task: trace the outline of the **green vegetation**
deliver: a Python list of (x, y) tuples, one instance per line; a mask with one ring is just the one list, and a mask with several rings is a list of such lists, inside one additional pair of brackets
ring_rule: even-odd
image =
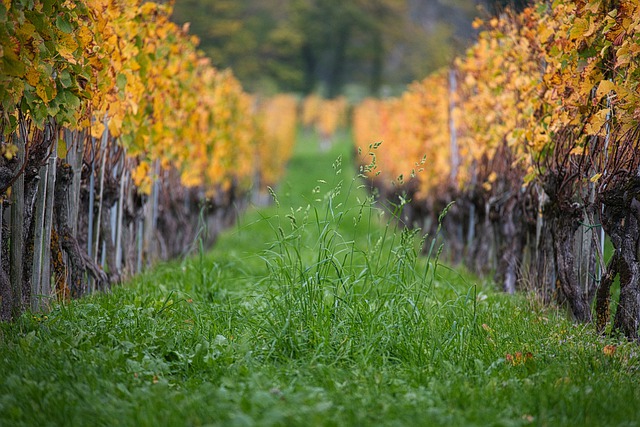
[[(28, 314), (0, 328), (0, 425), (29, 425), (239, 425), (637, 425), (640, 421), (639, 359), (637, 344), (612, 342), (595, 334), (591, 326), (575, 326), (563, 315), (522, 296), (507, 296), (467, 275), (438, 264), (436, 244), (428, 259), (417, 256), (424, 238), (415, 232), (398, 228), (379, 213), (388, 209), (374, 204), (353, 174), (346, 136), (330, 151), (320, 154), (315, 137), (302, 136), (285, 183), (274, 192), (277, 203), (266, 209), (252, 209), (240, 218), (239, 225), (221, 236), (213, 252), (198, 252), (184, 261), (162, 265), (105, 295), (96, 295), (55, 307), (45, 316)], [(432, 235), (423, 242), (431, 248)]]
[(355, 92), (354, 96), (365, 94), (378, 95), (383, 87), (402, 86), (450, 63), (456, 53), (461, 53), (475, 35), (470, 22), (479, 14), (478, 5), (493, 11), (494, 1), (458, 0), (454, 1), (386, 0), (177, 0), (173, 20), (179, 24), (190, 23), (190, 30), (201, 39), (200, 48), (212, 59), (214, 66), (231, 67), (246, 89), (253, 92), (290, 91), (308, 93), (319, 90), (330, 99), (345, 92)]

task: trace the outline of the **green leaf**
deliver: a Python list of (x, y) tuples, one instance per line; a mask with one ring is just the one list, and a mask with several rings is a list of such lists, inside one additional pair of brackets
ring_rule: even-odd
[(40, 34), (49, 33), (51, 32), (50, 23), (49, 25), (50, 20), (46, 14), (34, 11), (25, 11), (25, 16), (28, 20), (28, 21), (32, 23), (36, 29)]
[(148, 55), (146, 54), (140, 54), (142, 55), (138, 55), (136, 59), (141, 68), (140, 71), (142, 76), (147, 75), (147, 74), (151, 64), (151, 62)]
[(47, 112), (50, 116), (54, 117), (58, 115), (60, 111), (60, 106), (58, 103), (52, 102), (47, 108)]
[(7, 10), (3, 3), (0, 3), (0, 23), (4, 23), (3, 24), (7, 22)]
[(34, 107), (31, 112), (35, 124), (38, 129), (43, 129), (45, 121), (47, 120), (49, 116), (47, 107), (43, 102), (39, 102), (34, 105)]
[(56, 19), (56, 27), (61, 31), (65, 33), (70, 34), (73, 32), (73, 27), (70, 23), (66, 18), (66, 17), (58, 15)]
[(42, 56), (45, 57), (51, 57), (53, 53), (57, 52), (57, 48), (55, 42), (51, 41), (46, 41), (39, 46), (39, 50)]
[(60, 158), (66, 158), (67, 156), (67, 146), (66, 142), (64, 138), (60, 138), (58, 141), (57, 151)]
[(6, 75), (16, 77), (24, 77), (26, 73), (26, 68), (23, 62), (12, 58), (8, 56), (4, 56), (2, 59), (2, 72)]
[(63, 88), (68, 88), (72, 86), (74, 82), (73, 81), (71, 76), (68, 70), (64, 70), (59, 73), (59, 75), (58, 80)]
[(56, 0), (44, 0), (43, 3), (43, 12), (48, 15), (50, 15), (53, 11), (53, 7), (56, 2)]
[(118, 75), (116, 79), (116, 84), (119, 90), (124, 91), (125, 87), (126, 87), (127, 79), (126, 75), (122, 74), (118, 74)]
[(14, 115), (13, 114), (9, 116), (9, 122), (10, 124), (8, 128), (10, 129), (8, 130), (16, 129), (18, 126), (18, 118)]
[(528, 184), (534, 180), (538, 175), (538, 171), (534, 170), (529, 173), (523, 178), (523, 181), (525, 185)]
[(62, 98), (66, 104), (68, 110), (73, 111), (77, 110), (80, 107), (81, 103), (80, 99), (74, 94), (71, 91), (67, 90), (63, 90), (65, 91), (61, 91), (62, 97)]

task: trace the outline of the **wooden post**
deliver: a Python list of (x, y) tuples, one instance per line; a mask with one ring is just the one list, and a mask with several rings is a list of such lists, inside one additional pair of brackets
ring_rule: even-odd
[[(10, 251), (10, 275), (11, 297), (11, 314), (13, 318), (18, 317), (22, 311), (23, 258), (24, 244), (24, 174), (20, 172), (20, 175), (11, 187), (11, 215), (10, 236), (11, 240)], [(26, 149), (27, 129), (22, 118), (15, 140), (18, 149), (17, 158), (20, 163), (26, 162)]]
[(115, 241), (116, 249), (116, 269), (119, 274), (122, 270), (123, 256), (122, 240), (123, 230), (124, 225), (123, 220), (125, 197), (125, 184), (128, 179), (128, 174), (126, 171), (126, 160), (123, 156), (122, 165), (122, 173), (120, 179), (120, 188), (119, 197), (117, 205), (116, 235)]
[(44, 236), (45, 232), (44, 223), (46, 204), (46, 194), (48, 179), (48, 163), (40, 167), (38, 188), (37, 193), (34, 210), (34, 253), (31, 283), (31, 309), (35, 311), (39, 310), (41, 306), (40, 300), (42, 297), (42, 281), (46, 280), (42, 275), (43, 254), (44, 246)]
[(451, 69), (449, 72), (449, 121), (450, 141), (451, 163), (451, 184), (455, 186), (457, 179), (459, 166), (460, 162), (458, 150), (457, 134), (454, 116), (455, 104), (455, 95), (457, 88), (457, 84), (455, 70)]
[(91, 160), (89, 182), (89, 196), (88, 219), (87, 248), (87, 253), (90, 258), (93, 258), (93, 251), (92, 253), (93, 246), (92, 242), (93, 234), (94, 217), (95, 189), (95, 159), (96, 147), (95, 138), (91, 137)]
[(45, 207), (44, 228), (45, 232), (43, 238), (43, 258), (41, 287), (40, 292), (42, 296), (47, 297), (51, 296), (52, 291), (51, 286), (51, 269), (50, 265), (51, 259), (50, 253), (51, 249), (51, 242), (53, 225), (54, 195), (57, 167), (57, 142), (52, 146), (52, 153), (48, 161), (48, 166), (46, 196)]
[(35, 210), (35, 223), (34, 256), (31, 285), (31, 307), (34, 311), (46, 309), (47, 305), (46, 300), (51, 294), (50, 251), (53, 211), (53, 194), (55, 183), (55, 176), (58, 147), (58, 139), (57, 130), (53, 129), (56, 123), (51, 123), (46, 130), (46, 140), (54, 138), (47, 163), (41, 167), (39, 184)]
[(65, 128), (64, 135), (67, 150), (66, 155), (66, 162), (72, 166), (73, 172), (73, 180), (69, 197), (68, 198), (68, 210), (72, 221), (71, 228), (73, 237), (77, 239), (78, 220), (80, 201), (81, 184), (82, 168), (84, 160), (84, 144), (86, 136), (83, 131), (72, 131)]
[[(611, 119), (612, 117), (611, 94), (607, 94), (607, 108), (609, 109), (609, 113), (607, 113), (605, 127), (606, 132), (604, 152), (605, 154), (605, 167), (603, 171), (603, 178), (609, 174), (606, 166), (608, 163), (608, 151), (611, 135)], [(598, 283), (601, 281), (606, 269), (604, 259), (603, 259), (605, 240), (605, 232), (602, 226), (602, 221), (600, 221), (599, 231), (600, 231), (599, 235), (600, 239), (599, 244), (599, 255), (600, 259), (597, 277)], [(604, 213), (604, 205), (600, 205), (600, 214)]]
[(142, 266), (144, 245), (144, 222), (145, 224), (144, 217), (136, 221), (137, 245), (137, 251), (136, 268), (135, 273), (137, 274), (142, 271)]
[(101, 143), (102, 159), (100, 171), (100, 176), (98, 204), (98, 211), (95, 223), (94, 242), (95, 242), (94, 255), (94, 259), (97, 263), (98, 258), (100, 237), (100, 227), (102, 212), (104, 190), (104, 186), (106, 163), (107, 158), (109, 154), (108, 137), (108, 119), (105, 118), (105, 130), (104, 130)]
[(142, 234), (143, 238), (142, 251), (142, 256), (145, 266), (149, 265), (149, 262), (157, 257), (157, 248), (154, 239), (156, 228), (158, 212), (157, 214), (159, 202), (159, 183), (160, 165), (159, 161), (154, 161), (154, 180), (151, 193), (143, 206), (143, 220), (142, 224), (144, 230)]

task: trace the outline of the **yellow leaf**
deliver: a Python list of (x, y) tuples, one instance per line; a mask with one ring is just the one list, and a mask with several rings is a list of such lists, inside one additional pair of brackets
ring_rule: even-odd
[(10, 161), (11, 160), (16, 156), (18, 152), (18, 148), (16, 145), (12, 144), (7, 144), (2, 147), (3, 154), (6, 159)]
[(113, 136), (120, 136), (122, 130), (123, 118), (121, 115), (116, 114), (110, 118), (109, 121), (108, 126), (109, 130)]
[(577, 18), (574, 22), (573, 26), (570, 31), (571, 41), (582, 37), (584, 33), (589, 29), (589, 25), (586, 19), (581, 18)]
[(628, 65), (631, 61), (631, 56), (629, 43), (625, 41), (616, 52), (616, 61), (615, 68), (619, 68), (623, 66)]
[(132, 71), (136, 71), (140, 70), (141, 66), (139, 64), (135, 59), (131, 59), (128, 63), (129, 67)]
[(36, 68), (34, 67), (30, 67), (27, 72), (26, 75), (27, 82), (32, 86), (35, 87), (37, 86), (40, 79), (40, 74)]
[(77, 62), (75, 52), (78, 48), (78, 45), (75, 39), (70, 35), (65, 34), (59, 37), (57, 46), (58, 53), (70, 63), (75, 65)]
[(91, 126), (91, 135), (95, 138), (100, 138), (105, 128), (104, 124), (103, 123), (99, 121), (95, 121)]
[(28, 21), (24, 21), (22, 24), (17, 27), (17, 31), (16, 31), (18, 35), (22, 36), (22, 38), (28, 39), (32, 38), (34, 33), (36, 32), (36, 28), (33, 24)]
[(586, 147), (576, 146), (568, 153), (571, 155), (582, 155), (586, 153), (585, 148)]
[(59, 46), (58, 51), (59, 54), (71, 64), (73, 65), (77, 65), (77, 61), (73, 51), (72, 51), (68, 49), (64, 46)]
[(143, 194), (150, 194), (151, 186), (151, 180), (149, 174), (151, 168), (148, 162), (142, 161), (132, 172), (132, 179), (135, 185), (138, 187), (138, 191)]
[(57, 92), (54, 86), (51, 85), (50, 82), (46, 82), (47, 84), (40, 82), (35, 88), (38, 96), (47, 104), (56, 96)]
[(598, 181), (602, 175), (602, 173), (598, 173), (596, 174), (590, 178), (590, 182), (594, 183)]
[(84, 26), (81, 26), (78, 32), (78, 38), (82, 44), (82, 46), (88, 46), (91, 41), (93, 41), (93, 35), (90, 30), (87, 26), (83, 25)]
[(149, 15), (157, 10), (157, 4), (156, 4), (152, 2), (145, 2), (140, 8), (140, 14), (143, 15)]
[(58, 141), (57, 149), (58, 157), (65, 159), (67, 156), (67, 148), (66, 141), (62, 138), (61, 137)]
[(604, 126), (609, 118), (609, 114), (611, 113), (611, 109), (606, 108), (599, 111), (590, 118), (589, 122), (585, 128), (587, 135), (595, 135), (604, 136)]
[(537, 171), (532, 168), (528, 171), (528, 172), (523, 179), (523, 183), (526, 185), (527, 185), (535, 179), (538, 175)]
[(151, 193), (152, 186), (152, 182), (150, 178), (149, 177), (145, 178), (138, 187), (138, 192), (141, 194), (150, 195)]
[(541, 24), (538, 28), (538, 36), (540, 39), (540, 41), (544, 43), (548, 41), (554, 34), (554, 32), (553, 27), (547, 25)]
[(596, 32), (597, 26), (597, 25), (596, 21), (592, 21), (594, 22), (588, 23), (588, 29), (583, 35), (583, 37), (588, 37), (592, 35)]
[(602, 0), (590, 0), (586, 6), (585, 4), (585, 9), (586, 9), (593, 13), (597, 13), (599, 10), (602, 3)]
[(617, 87), (616, 84), (611, 81), (607, 80), (602, 80), (599, 85), (596, 94), (596, 99), (599, 99), (603, 97), (601, 96), (607, 95), (611, 90), (615, 91)]

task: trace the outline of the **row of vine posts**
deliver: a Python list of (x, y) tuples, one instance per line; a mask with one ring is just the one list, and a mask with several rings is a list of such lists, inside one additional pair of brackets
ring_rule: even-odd
[[(489, 192), (480, 185), (472, 185), (464, 191), (457, 190), (455, 186), (458, 163), (455, 124), (451, 124), (451, 186), (433, 201), (412, 200), (402, 220), (409, 225), (421, 227), (435, 236), (440, 213), (453, 201), (442, 221), (440, 232), (444, 243), (444, 253), (453, 264), (463, 264), (471, 271), (484, 276), (493, 273), (493, 278), (506, 293), (514, 293), (518, 290), (533, 292), (545, 303), (556, 302), (567, 306), (575, 319), (581, 322), (591, 322), (594, 302), (597, 330), (604, 331), (611, 315), (611, 287), (618, 278), (620, 293), (613, 327), (629, 337), (637, 340), (640, 315), (640, 127), (620, 138), (623, 142), (610, 151), (611, 129), (607, 128), (605, 137), (592, 137), (588, 156), (576, 161), (569, 153), (576, 148), (574, 139), (560, 137), (557, 151), (540, 168), (546, 171), (537, 182), (522, 187), (525, 171), (513, 166), (514, 156), (505, 142), (494, 157), (476, 165), (474, 182), (483, 182), (494, 171), (499, 177)], [(410, 184), (395, 189), (384, 197), (394, 199), (412, 189)], [(608, 239), (612, 243), (613, 253), (607, 263), (605, 257), (605, 243)], [(590, 182), (595, 171), (605, 171), (599, 183)], [(450, 83), (455, 92), (456, 72), (452, 69)]]
[(189, 188), (181, 185), (179, 173), (171, 169), (163, 169), (155, 162), (155, 180), (149, 196), (139, 193), (130, 176), (137, 160), (126, 155), (125, 150), (109, 133), (107, 125), (101, 138), (93, 138), (85, 131), (73, 131), (61, 128), (50, 118), (43, 130), (35, 129), (28, 117), (20, 115), (18, 129), (9, 138), (19, 151), (9, 160), (5, 157), (0, 158), (0, 215), (2, 219), (0, 277), (0, 320), (11, 320), (27, 309), (38, 311), (46, 309), (53, 298), (63, 299), (76, 298), (96, 290), (103, 290), (138, 272), (155, 261), (173, 258), (188, 253), (199, 241), (210, 247), (219, 231), (234, 220), (235, 210), (242, 201), (231, 189), (208, 199), (201, 187)]
[[(616, 107), (615, 74), (627, 71), (605, 66), (603, 79), (592, 88), (582, 113), (589, 121), (576, 123), (568, 122), (555, 132), (544, 156), (535, 157), (531, 168), (536, 171), (535, 177), (527, 181), (528, 170), (522, 165), (505, 135), (493, 155), (484, 155), (471, 163), (468, 180), (462, 186), (457, 178), (461, 155), (457, 140), (460, 127), (455, 113), (456, 103), (476, 94), (461, 93), (458, 83), (465, 80), (465, 72), (454, 66), (448, 74), (448, 101), (440, 103), (440, 108), (448, 103), (450, 150), (449, 156), (451, 176), (426, 197), (417, 195), (416, 180), (390, 187), (380, 182), (373, 184), (382, 188), (382, 197), (398, 203), (399, 197), (411, 199), (401, 218), (407, 225), (421, 227), (432, 235), (436, 233), (440, 213), (448, 207), (440, 230), (445, 252), (451, 263), (460, 264), (481, 275), (493, 274), (495, 281), (507, 294), (522, 290), (532, 292), (545, 303), (556, 302), (566, 307), (574, 319), (580, 322), (594, 322), (598, 331), (605, 332), (613, 319), (612, 329), (633, 340), (639, 340), (640, 310), (640, 126), (615, 126), (622, 107)], [(619, 301), (611, 303), (612, 285), (617, 281), (620, 286)], [(539, 109), (530, 120), (543, 122), (545, 111)], [(593, 123), (602, 123), (599, 129), (585, 130)], [(607, 241), (614, 250), (609, 258), (606, 254)], [(622, 33), (612, 45), (620, 47)], [(557, 90), (553, 85), (548, 85), (546, 91)], [(516, 93), (516, 98), (524, 98), (525, 93)], [(605, 58), (607, 64), (614, 62), (612, 58)], [(541, 99), (546, 93), (536, 93)]]

